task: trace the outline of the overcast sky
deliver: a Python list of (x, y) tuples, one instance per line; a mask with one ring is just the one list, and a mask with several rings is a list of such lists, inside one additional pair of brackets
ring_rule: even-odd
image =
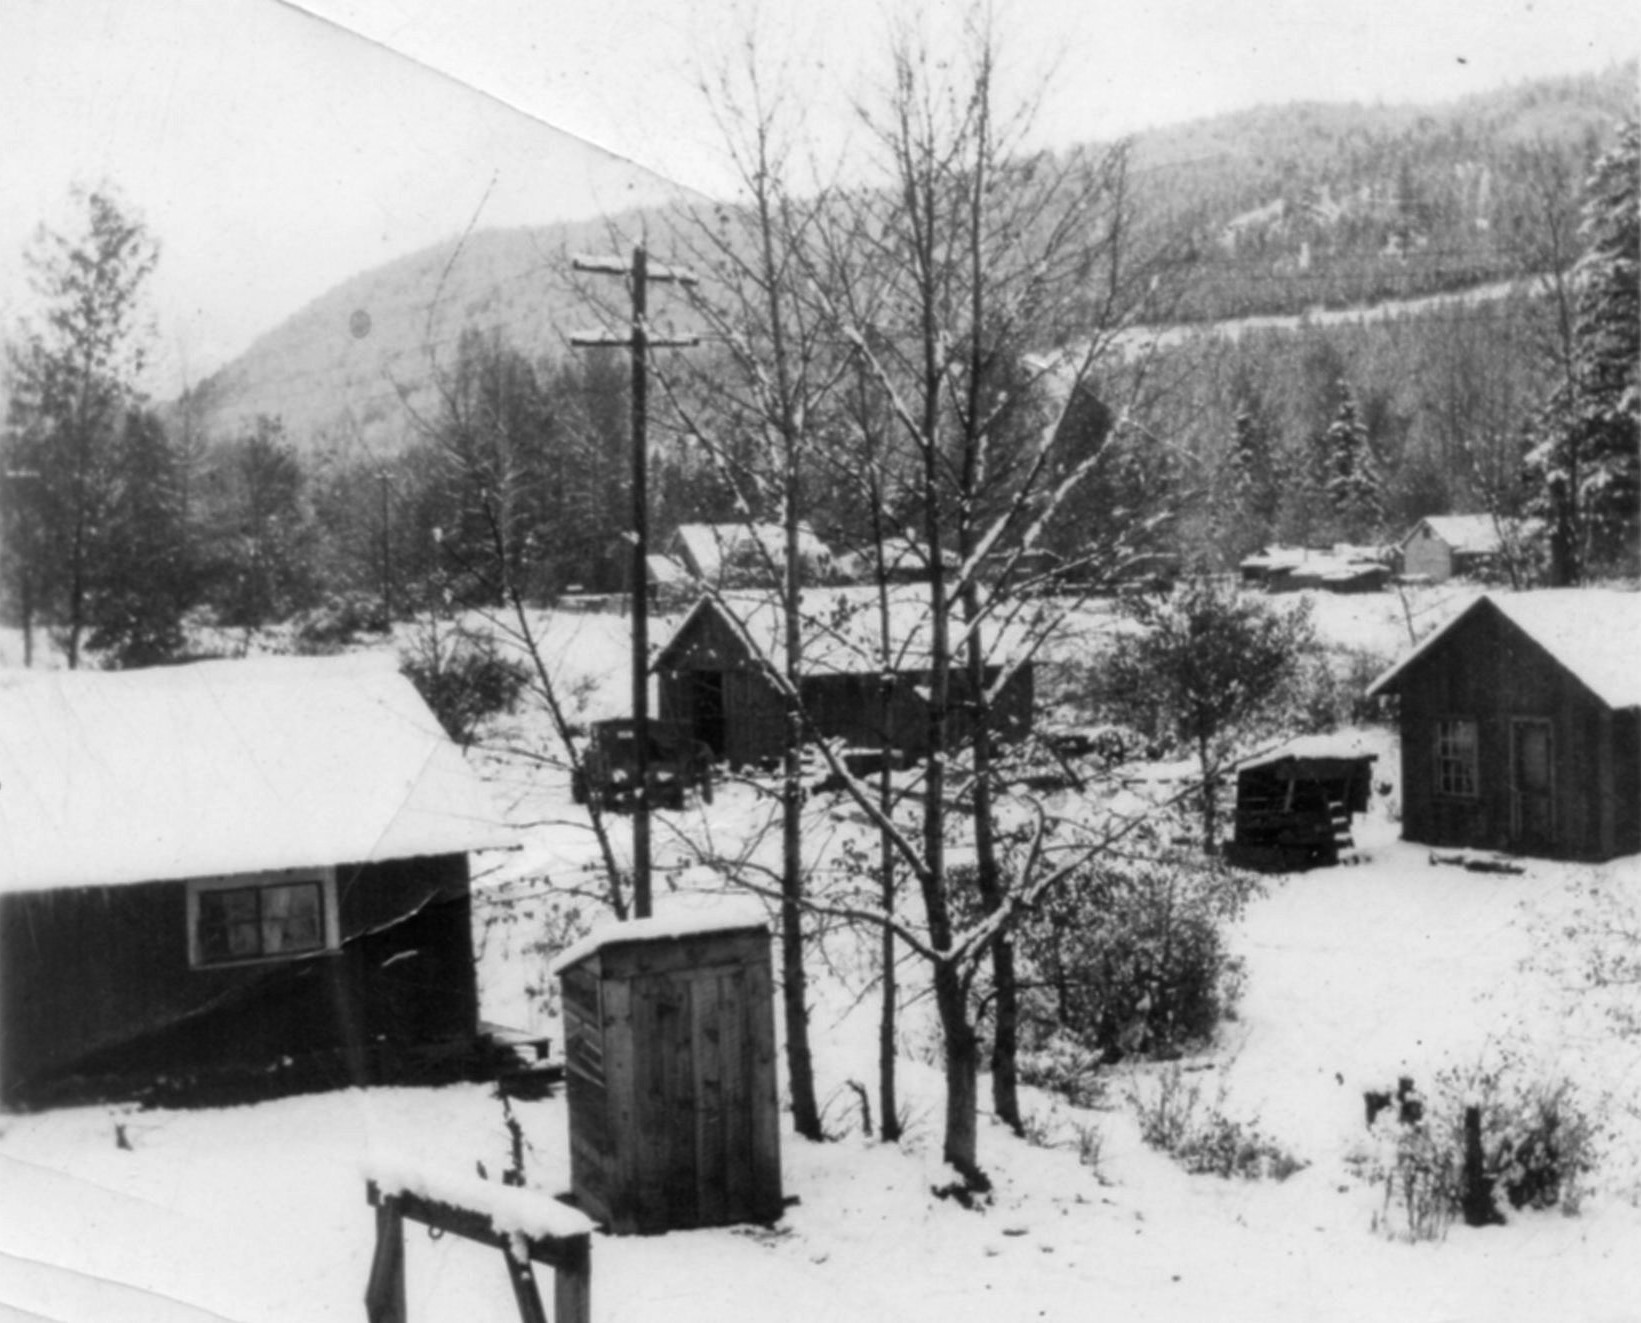
[[(0, 321), (8, 334), (27, 301), (21, 254), (39, 223), (65, 224), (70, 185), (112, 179), (163, 245), (152, 294), (163, 371), (153, 388), (169, 395), (181, 375), (197, 379), (244, 349), (254, 338), (348, 275), (479, 225), (510, 225), (599, 214), (662, 196), (662, 178), (713, 193), (726, 177), (696, 80), (754, 27), (783, 68), (783, 86), (816, 106), (845, 104), (872, 86), (888, 0), (300, 0), (0, 0)], [(1041, 140), (1050, 145), (1103, 137), (1237, 108), (1295, 100), (1440, 101), (1525, 78), (1598, 69), (1641, 51), (1641, 7), (1628, 0), (1246, 0), (998, 0), (1013, 68), (1023, 77), (1058, 64), (1041, 116)], [(846, 129), (821, 118), (814, 126), (828, 152), (848, 154)]]

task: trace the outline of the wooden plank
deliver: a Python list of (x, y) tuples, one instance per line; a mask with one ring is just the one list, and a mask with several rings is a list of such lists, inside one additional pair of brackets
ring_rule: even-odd
[(559, 1265), (554, 1271), (554, 1302), (553, 1323), (591, 1323), (591, 1281), (590, 1258), (585, 1258), (578, 1264)]
[(667, 994), (659, 1003), (661, 1027), (655, 1047), (660, 1059), (663, 1096), (660, 1141), (664, 1159), (661, 1188), (667, 1228), (700, 1226), (696, 1192), (697, 1149), (695, 1127), (696, 1104), (693, 1031), (696, 978), (678, 977), (666, 980)]
[(750, 1121), (755, 1208), (746, 1214), (765, 1221), (779, 1217), (783, 1204), (780, 1164), (780, 1129), (771, 977), (767, 958), (747, 970), (745, 1003), (748, 1018)]
[(605, 984), (602, 994), (603, 1015), (602, 1032), (607, 1128), (603, 1156), (608, 1203), (594, 1214), (607, 1221), (619, 1232), (632, 1230), (630, 1206), (636, 1192), (637, 1172), (634, 1138), (638, 1125), (638, 1082), (634, 1052), (635, 1027), (630, 984), (613, 978)]
[(726, 1109), (723, 1085), (723, 1057), (734, 1048), (734, 1040), (725, 1038), (724, 1027), (730, 975), (708, 972), (693, 980), (692, 1022), (695, 1110), (695, 1192), (698, 1223), (705, 1226), (720, 1225), (727, 1219), (726, 1167), (730, 1153), (726, 1132)]
[(398, 1198), (389, 1197), (375, 1202), (377, 1239), (365, 1295), (366, 1312), (369, 1323), (408, 1323), (402, 1210)]
[(726, 1219), (744, 1219), (755, 1203), (755, 1176), (752, 1159), (753, 1071), (751, 1067), (752, 1050), (748, 1032), (748, 974), (744, 967), (724, 976), (724, 1001), (721, 1012), (721, 1035), (723, 1047), (720, 1062), (725, 1141), (723, 1178)]
[[(382, 1210), (390, 1206), (401, 1221), (411, 1221), (505, 1251), (511, 1251), (516, 1239), (511, 1233), (498, 1233), (485, 1213), (432, 1200), (408, 1191), (384, 1197), (372, 1182), (367, 1189), (368, 1200), (378, 1208), (379, 1244)], [(521, 1236), (529, 1260), (555, 1266), (561, 1263), (575, 1263), (588, 1253), (590, 1241), (585, 1233), (573, 1236)]]
[(522, 1323), (547, 1323), (547, 1318), (541, 1302), (534, 1276), (528, 1261), (521, 1262), (510, 1253), (504, 1253), (504, 1259)]

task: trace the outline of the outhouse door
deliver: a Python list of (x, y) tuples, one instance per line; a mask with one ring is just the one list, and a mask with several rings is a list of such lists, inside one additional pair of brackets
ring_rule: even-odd
[(646, 1228), (703, 1226), (767, 1216), (768, 1190), (779, 1191), (777, 1121), (760, 1097), (755, 1057), (772, 1046), (759, 1006), (767, 1007), (767, 981), (741, 966), (722, 966), (655, 976), (632, 1007), (637, 1041), (656, 1045), (656, 1050), (639, 1053), (635, 1063), (637, 1103), (648, 1119), (641, 1129), (643, 1151), (637, 1154), (638, 1201)]
[(1553, 799), (1553, 736), (1550, 722), (1542, 719), (1514, 719), (1511, 723), (1511, 835), (1514, 846), (1528, 849), (1548, 847), (1554, 840)]

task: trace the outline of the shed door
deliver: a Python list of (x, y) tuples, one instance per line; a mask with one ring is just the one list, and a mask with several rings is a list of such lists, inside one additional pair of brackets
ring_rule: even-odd
[(1542, 847), (1553, 843), (1553, 744), (1551, 726), (1547, 720), (1516, 719), (1511, 722), (1511, 830), (1514, 844), (1524, 847)]

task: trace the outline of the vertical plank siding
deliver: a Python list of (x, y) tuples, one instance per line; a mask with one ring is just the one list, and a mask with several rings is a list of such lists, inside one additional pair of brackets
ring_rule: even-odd
[[(1543, 648), (1493, 608), (1475, 611), (1410, 668), (1400, 681), (1404, 836), (1411, 841), (1438, 846), (1511, 850), (1558, 858), (1598, 860), (1641, 849), (1635, 708), (1613, 713)], [(1548, 843), (1520, 838), (1513, 801), (1513, 723), (1527, 720), (1547, 721), (1551, 735), (1551, 834)], [(1436, 781), (1436, 734), (1439, 721), (1474, 720), (1477, 733), (1477, 793), (1473, 796), (1442, 795)]]
[[(777, 1218), (782, 1210), (773, 997), (768, 934), (761, 928), (611, 945), (560, 973), (577, 988), (565, 996), (573, 1187), (578, 1204), (617, 1232), (647, 1232)], [(601, 1016), (596, 1024), (587, 1018), (586, 978), (596, 965)], [(600, 1037), (597, 1053), (579, 1040), (590, 1032)]]

